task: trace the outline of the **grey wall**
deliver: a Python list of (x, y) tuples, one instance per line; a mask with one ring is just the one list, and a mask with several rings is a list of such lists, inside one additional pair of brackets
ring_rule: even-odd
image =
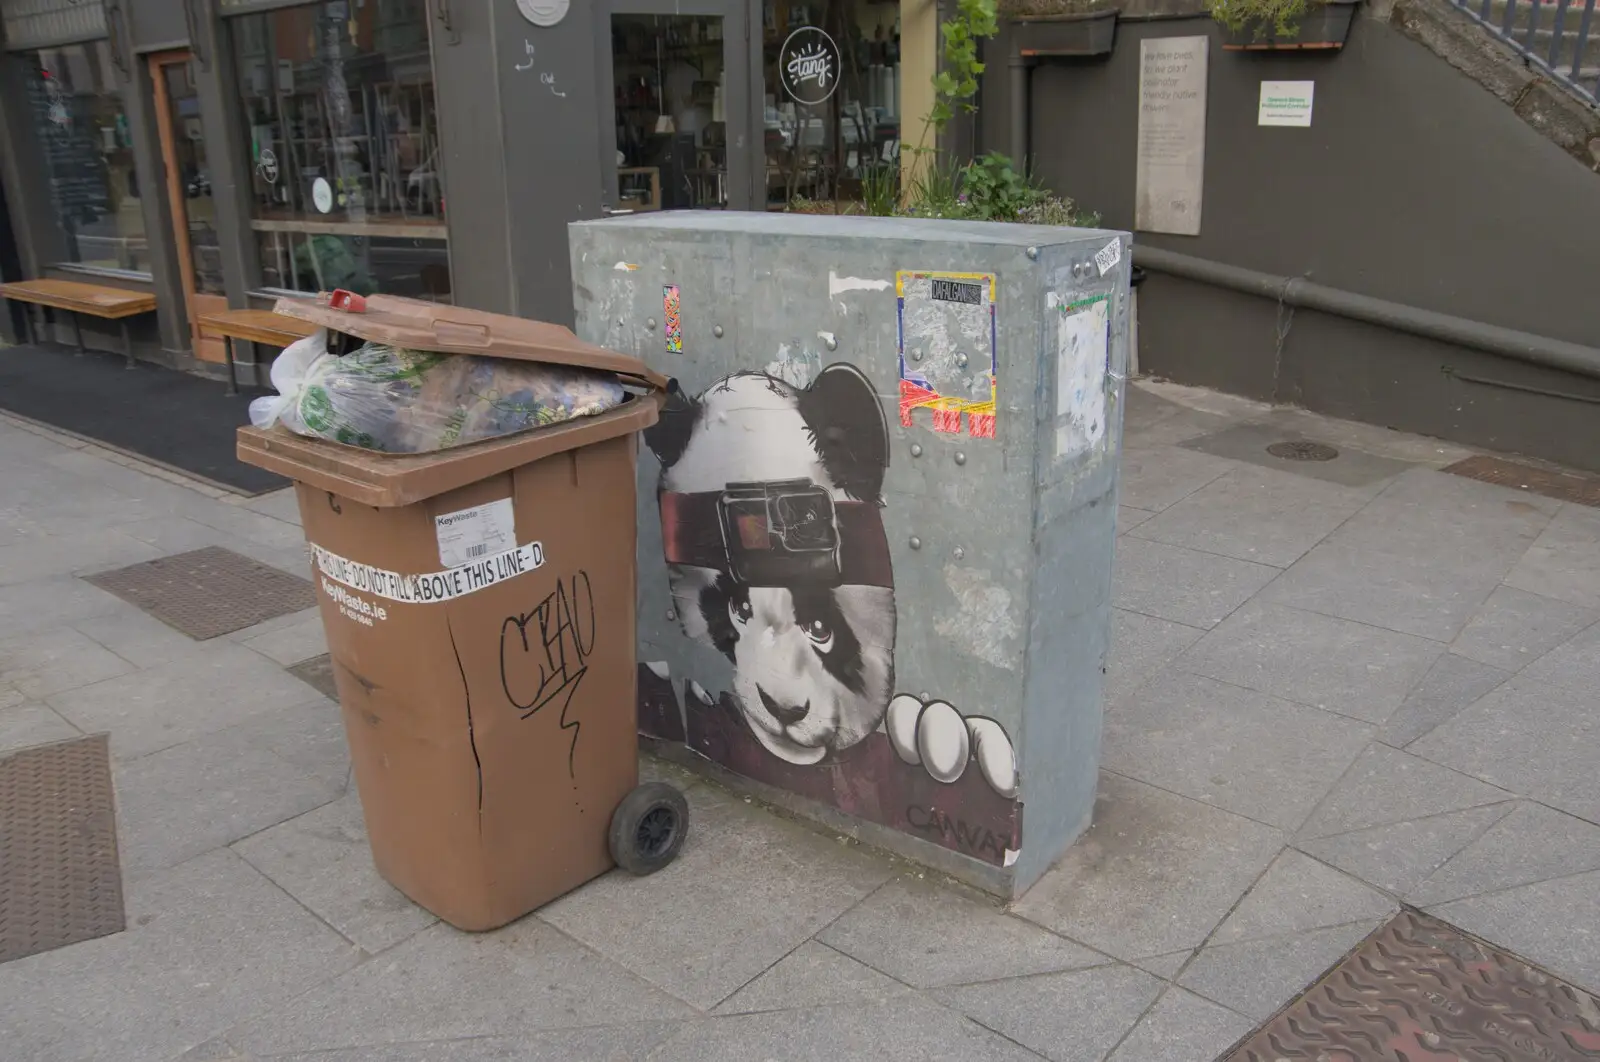
[(215, 0), (123, 0), (131, 34), (138, 48), (146, 50), (167, 47), (181, 47), (188, 43), (189, 31), (184, 8), (184, 4), (194, 4), (193, 15), (199, 19), (207, 9), (215, 6)]

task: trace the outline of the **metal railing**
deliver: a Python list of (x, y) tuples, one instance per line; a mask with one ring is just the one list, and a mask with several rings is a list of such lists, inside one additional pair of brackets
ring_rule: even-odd
[(1595, 26), (1596, 0), (1451, 0), (1457, 7), (1518, 50), (1529, 62), (1575, 90), (1591, 104), (1600, 104), (1600, 26)]

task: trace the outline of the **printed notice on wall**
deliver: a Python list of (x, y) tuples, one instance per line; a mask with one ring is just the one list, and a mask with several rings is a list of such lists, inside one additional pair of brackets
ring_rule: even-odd
[(516, 548), (514, 512), (511, 499), (507, 498), (464, 510), (437, 515), (435, 519), (437, 540), (441, 564), (447, 568), (453, 568)]
[(1258, 126), (1271, 126), (1309, 127), (1312, 123), (1314, 81), (1261, 81), (1261, 83), (1258, 111)]
[(1063, 302), (1054, 292), (1047, 297), (1047, 305), (1058, 314), (1056, 386), (1056, 458), (1069, 457), (1096, 447), (1103, 441), (1106, 425), (1106, 404), (1105, 387), (1109, 349), (1109, 298), (1103, 295), (1073, 303)]
[(1136, 230), (1188, 235), (1200, 234), (1206, 122), (1208, 38), (1194, 37), (1144, 39), (1141, 43), (1140, 102), (1136, 172)]

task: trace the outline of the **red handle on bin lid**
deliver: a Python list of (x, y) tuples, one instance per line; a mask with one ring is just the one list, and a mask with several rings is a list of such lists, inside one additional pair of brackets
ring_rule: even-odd
[(328, 304), (330, 308), (354, 313), (364, 313), (366, 309), (366, 301), (365, 297), (344, 289), (336, 289), (328, 295)]

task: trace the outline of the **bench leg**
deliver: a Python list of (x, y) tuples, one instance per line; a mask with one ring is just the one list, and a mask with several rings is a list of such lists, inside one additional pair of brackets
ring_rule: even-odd
[(228, 380), (225, 395), (232, 396), (239, 394), (237, 384), (234, 340), (231, 336), (225, 338), (225, 357)]
[(82, 335), (80, 316), (75, 312), (70, 314), (74, 329), (76, 345), (76, 356), (82, 356), (85, 352), (85, 348)]
[(136, 364), (131, 335), (126, 319), (119, 319), (119, 325), (126, 361), (126, 369), (130, 370), (134, 369)]

